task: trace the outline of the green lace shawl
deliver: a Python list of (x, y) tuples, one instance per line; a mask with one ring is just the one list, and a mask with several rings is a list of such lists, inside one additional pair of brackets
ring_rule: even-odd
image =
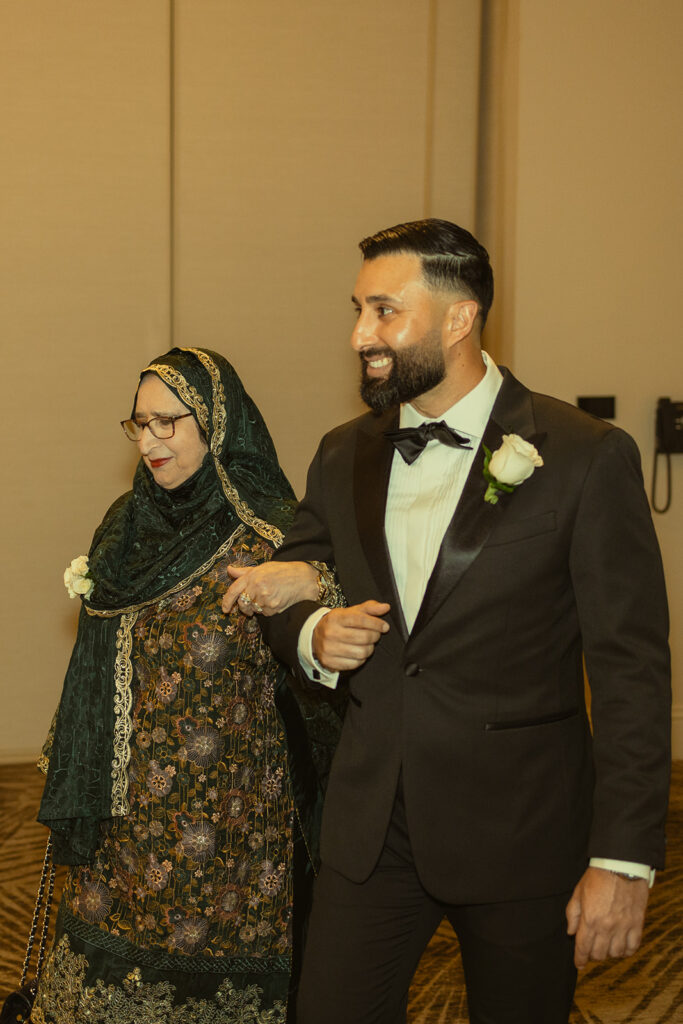
[(141, 459), (135, 474), (133, 488), (114, 503), (95, 533), (89, 553), (89, 571), (95, 585), (90, 600), (82, 600), (77, 638), (66, 675), (62, 696), (39, 766), (48, 773), (38, 819), (52, 829), (54, 859), (57, 863), (76, 864), (91, 860), (97, 845), (101, 821), (127, 812), (126, 765), (121, 763), (115, 732), (123, 716), (115, 716), (115, 702), (124, 699), (131, 680), (116, 680), (117, 648), (126, 640), (121, 618), (181, 587), (210, 564), (216, 552), (242, 522), (278, 547), (294, 512), (294, 494), (278, 463), (274, 445), (262, 417), (229, 362), (215, 352), (194, 348), (174, 348), (141, 371), (158, 375), (193, 414), (210, 448), (201, 466), (191, 478), (172, 491), (157, 486)]

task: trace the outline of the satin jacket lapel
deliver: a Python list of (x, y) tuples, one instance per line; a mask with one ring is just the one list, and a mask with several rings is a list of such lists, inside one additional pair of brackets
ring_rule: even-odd
[(483, 445), (492, 451), (500, 446), (503, 434), (515, 433), (539, 446), (542, 440), (536, 433), (530, 392), (514, 378), (509, 371), (501, 367), (504, 379), (484, 434), (453, 517), (446, 531), (413, 631), (413, 635), (430, 620), (479, 554), (489, 535), (504, 514), (515, 493), (501, 495), (496, 505), (483, 501), (487, 483), (483, 475), (484, 457)]
[(354, 500), (359, 534), (364, 553), (383, 599), (387, 600), (392, 606), (391, 614), (404, 637), (407, 638), (407, 630), (393, 574), (385, 536), (385, 517), (387, 494), (394, 448), (383, 435), (386, 430), (395, 429), (398, 425), (398, 410), (393, 410), (388, 413), (365, 421), (358, 433), (354, 464)]

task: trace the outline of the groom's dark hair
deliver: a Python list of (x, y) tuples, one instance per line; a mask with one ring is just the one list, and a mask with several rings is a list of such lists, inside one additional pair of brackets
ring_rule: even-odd
[(467, 230), (455, 224), (444, 220), (430, 218), (423, 220), (404, 223), (383, 230), (362, 240), (359, 244), (364, 260), (371, 260), (381, 256), (397, 253), (413, 253), (420, 256), (425, 283), (433, 289), (453, 291), (466, 294), (478, 302), (483, 329), (493, 298), (493, 276), (487, 251)]

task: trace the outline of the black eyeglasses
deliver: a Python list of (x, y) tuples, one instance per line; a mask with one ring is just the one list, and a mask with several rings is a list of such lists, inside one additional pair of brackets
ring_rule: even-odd
[(129, 440), (136, 442), (140, 440), (145, 428), (149, 428), (153, 436), (158, 439), (169, 439), (175, 435), (175, 424), (177, 420), (191, 416), (192, 412), (175, 416), (161, 416), (155, 417), (144, 423), (140, 423), (133, 419), (128, 419), (121, 422), (122, 429)]

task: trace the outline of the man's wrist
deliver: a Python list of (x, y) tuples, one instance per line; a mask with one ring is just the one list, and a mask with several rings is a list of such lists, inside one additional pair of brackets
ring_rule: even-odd
[(339, 673), (325, 669), (314, 656), (312, 642), (314, 630), (319, 621), (329, 612), (330, 608), (322, 608), (312, 613), (305, 621), (300, 631), (298, 645), (298, 656), (300, 664), (308, 678), (331, 688), (335, 688), (337, 684)]
[(590, 860), (590, 866), (604, 870), (630, 881), (647, 880), (651, 889), (654, 883), (656, 873), (654, 869), (645, 864), (617, 859), (592, 857)]

